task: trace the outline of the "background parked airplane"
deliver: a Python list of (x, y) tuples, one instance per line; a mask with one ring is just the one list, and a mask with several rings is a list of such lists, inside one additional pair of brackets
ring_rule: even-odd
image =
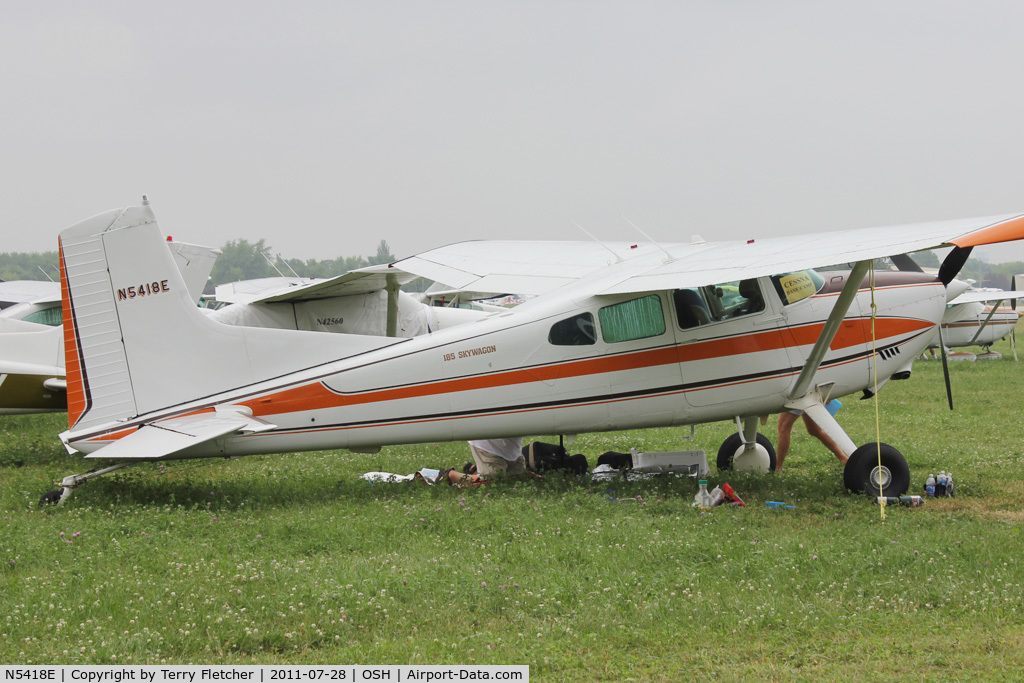
[(1010, 291), (994, 289), (979, 289), (969, 288), (949, 303), (941, 325), (941, 330), (937, 330), (930, 345), (931, 350), (942, 346), (960, 349), (972, 346), (981, 346), (983, 351), (980, 355), (964, 350), (947, 354), (950, 360), (974, 360), (978, 358), (993, 359), (1002, 355), (990, 351), (991, 345), (1009, 335), (1016, 358), (1014, 329), (1020, 316), (1015, 309), (1016, 299), (1024, 297), (1024, 291)]
[[(0, 312), (0, 415), (46, 412), (60, 412), (66, 410), (65, 351), (62, 322), (63, 314), (60, 283), (41, 281), (11, 281), (0, 283), (0, 303), (7, 304)], [(193, 300), (197, 301), (205, 286), (219, 250), (175, 241), (165, 241), (183, 278), (183, 286)]]

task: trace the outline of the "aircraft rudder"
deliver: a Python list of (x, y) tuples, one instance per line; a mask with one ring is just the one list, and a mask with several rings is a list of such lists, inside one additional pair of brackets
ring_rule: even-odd
[(73, 310), (67, 278), (63, 243), (59, 236), (58, 240), (59, 270), (62, 298), (62, 313), (64, 336), (64, 355), (67, 389), (67, 408), (69, 430), (74, 427), (83, 413), (88, 409), (88, 401), (80, 360), (81, 354), (78, 341), (77, 322), (72, 312)]

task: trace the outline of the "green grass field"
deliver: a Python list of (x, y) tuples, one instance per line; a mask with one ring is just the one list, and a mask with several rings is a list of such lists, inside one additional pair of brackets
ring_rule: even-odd
[[(388, 448), (374, 456), (327, 452), (252, 457), (231, 461), (146, 464), (84, 484), (64, 507), (39, 508), (38, 499), (56, 480), (91, 465), (66, 453), (54, 435), (65, 427), (64, 416), (0, 417), (0, 664), (197, 663), (528, 664), (534, 680), (1022, 680), (1024, 669), (1024, 562), (1019, 562), (1024, 502), (1020, 406), (1024, 400), (1024, 368), (1001, 343), (1006, 360), (952, 365), (957, 412), (947, 411), (939, 362), (917, 362), (913, 379), (887, 385), (880, 400), (882, 439), (903, 451), (911, 466), (916, 494), (930, 471), (952, 470), (959, 495), (914, 508), (888, 508), (885, 519), (866, 497), (847, 494), (835, 459), (798, 425), (784, 475), (711, 474), (712, 485), (728, 480), (750, 506), (700, 512), (690, 507), (696, 485), (690, 478), (603, 485), (559, 476), (461, 489), (410, 484), (366, 484), (358, 476), (373, 469), (405, 473), (424, 467), (460, 465), (470, 457), (465, 443)], [(731, 425), (699, 426), (694, 442), (685, 428), (581, 435), (571, 449), (592, 459), (606, 450), (704, 448), (712, 461)], [(875, 403), (847, 397), (839, 418), (857, 444), (875, 439)], [(787, 501), (794, 510), (766, 509), (766, 500)], [(774, 418), (765, 431), (774, 440)]]

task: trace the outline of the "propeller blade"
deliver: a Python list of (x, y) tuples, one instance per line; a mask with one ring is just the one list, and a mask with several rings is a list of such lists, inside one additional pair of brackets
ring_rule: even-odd
[(941, 323), (938, 327), (940, 343), (940, 350), (947, 396), (949, 407), (952, 412), (953, 410), (953, 399), (948, 365), (947, 352), (942, 331)]
[(899, 271), (916, 272), (923, 272), (922, 268), (917, 264), (909, 254), (898, 254), (890, 257), (890, 259)]
[[(1016, 348), (1015, 339), (1015, 335), (1016, 323), (1011, 331), (1011, 347), (1014, 354), (1015, 362), (1019, 361)], [(1010, 286), (1011, 291), (1016, 291), (1016, 275), (1012, 275)], [(1017, 310), (1017, 299), (1010, 299), (1010, 308), (1015, 311)]]
[(944, 260), (939, 269), (938, 274), (939, 279), (944, 285), (948, 285), (956, 276), (960, 271), (971, 254), (973, 247), (954, 247)]

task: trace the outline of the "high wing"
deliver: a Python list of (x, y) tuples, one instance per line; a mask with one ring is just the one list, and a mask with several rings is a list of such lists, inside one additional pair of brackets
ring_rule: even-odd
[(0, 317), (0, 367), (9, 366), (17, 366), (25, 364), (57, 369), (62, 377), (64, 361), (63, 334), (62, 328)]
[[(572, 283), (621, 259), (618, 255), (631, 256), (631, 245), (622, 243), (603, 245), (592, 242), (560, 241), (471, 241), (449, 245), (398, 261), (393, 265), (393, 269), (412, 273), (447, 285), (454, 290), (479, 294), (503, 294), (540, 295)], [(652, 250), (650, 244), (636, 247), (645, 253)]]
[(460, 242), (395, 262), (393, 268), (426, 277), (465, 290), (527, 294), (545, 294), (618, 263), (626, 262), (634, 266), (618, 270), (622, 275), (601, 285), (600, 294), (628, 293), (701, 286), (842, 263), (861, 261), (951, 245), (963, 248), (1024, 238), (1024, 213), (1000, 216), (880, 227), (731, 242), (701, 242), (659, 245), (622, 243), (493, 241)]
[(252, 304), (306, 301), (369, 293), (385, 289), (389, 284), (390, 277), (399, 287), (421, 277), (412, 273), (391, 269), (385, 264), (352, 271), (336, 277), (320, 280), (297, 278), (270, 278), (218, 286), (216, 290), (218, 300), (230, 303), (248, 303)]
[(971, 290), (964, 293), (949, 302), (952, 305), (971, 303), (982, 303), (996, 301), (1002, 301), (1010, 299), (1024, 299), (1024, 291), (1008, 291), (1004, 290), (994, 291), (979, 291)]
[(310, 278), (284, 277), (268, 277), (222, 284), (215, 287), (215, 297), (218, 302), (231, 304), (240, 303), (250, 303), (262, 301), (264, 297), (271, 296), (287, 291), (292, 288), (301, 288), (316, 281)]
[(0, 282), (0, 309), (6, 308), (15, 304), (31, 302), (36, 303), (49, 303), (61, 301), (60, 282), (22, 280), (14, 281)]

